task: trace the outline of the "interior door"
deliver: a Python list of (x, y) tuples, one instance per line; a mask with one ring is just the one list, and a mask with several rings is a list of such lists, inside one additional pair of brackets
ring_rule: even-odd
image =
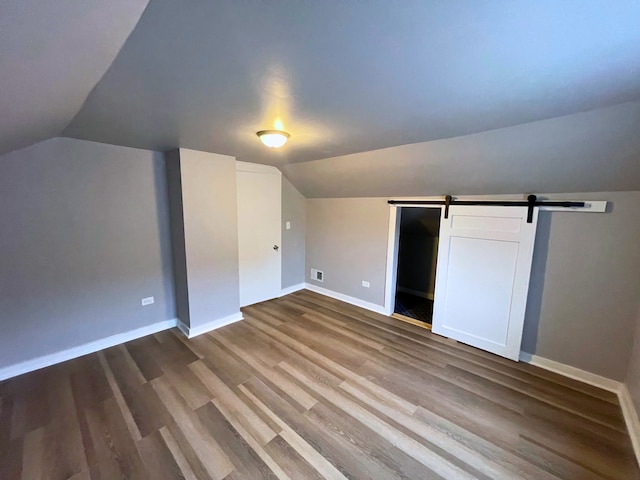
[(450, 206), (448, 218), (444, 219), (444, 209), (441, 220), (433, 321), (433, 332), (517, 361), (520, 350), (538, 213), (535, 208), (532, 223), (527, 223), (527, 207), (483, 206), (454, 206)]
[(240, 293), (240, 305), (245, 306), (278, 297), (281, 290), (281, 257), (280, 253), (281, 237), (281, 173), (273, 167), (237, 162), (237, 195), (238, 217), (239, 267)]

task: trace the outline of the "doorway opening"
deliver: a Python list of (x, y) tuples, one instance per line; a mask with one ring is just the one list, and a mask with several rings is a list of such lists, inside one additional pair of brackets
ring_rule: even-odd
[(397, 209), (398, 219), (397, 265), (393, 315), (397, 317), (429, 328), (432, 323), (440, 226), (441, 208), (402, 207)]

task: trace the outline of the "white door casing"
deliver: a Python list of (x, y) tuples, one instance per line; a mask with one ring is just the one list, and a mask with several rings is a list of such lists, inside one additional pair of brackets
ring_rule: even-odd
[(240, 307), (279, 297), (281, 288), (281, 172), (274, 167), (242, 162), (236, 162), (238, 222), (239, 272)]
[(533, 210), (533, 223), (527, 223), (527, 207), (485, 206), (460, 206), (454, 205), (449, 208), (449, 217), (444, 219), (444, 209), (441, 218), (433, 322), (433, 332), (517, 361), (520, 351), (538, 214), (537, 208)]

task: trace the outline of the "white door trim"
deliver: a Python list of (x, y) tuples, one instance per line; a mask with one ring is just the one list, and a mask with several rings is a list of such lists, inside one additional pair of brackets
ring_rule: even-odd
[(396, 292), (397, 263), (398, 245), (398, 239), (400, 224), (400, 217), (398, 214), (398, 208), (394, 205), (390, 205), (388, 241), (387, 248), (387, 262), (385, 278), (385, 286), (384, 313), (388, 316), (392, 315), (394, 310), (394, 300)]

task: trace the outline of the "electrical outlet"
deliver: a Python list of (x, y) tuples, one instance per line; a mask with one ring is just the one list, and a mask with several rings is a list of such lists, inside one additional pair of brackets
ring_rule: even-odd
[(362, 286), (368, 288), (370, 287), (370, 283), (367, 281), (362, 281)]
[(141, 301), (142, 306), (147, 306), (152, 304), (156, 301), (155, 300), (153, 296), (151, 297), (143, 298)]
[(286, 223), (286, 230), (290, 230), (291, 228), (291, 223), (292, 222), (288, 221)]

